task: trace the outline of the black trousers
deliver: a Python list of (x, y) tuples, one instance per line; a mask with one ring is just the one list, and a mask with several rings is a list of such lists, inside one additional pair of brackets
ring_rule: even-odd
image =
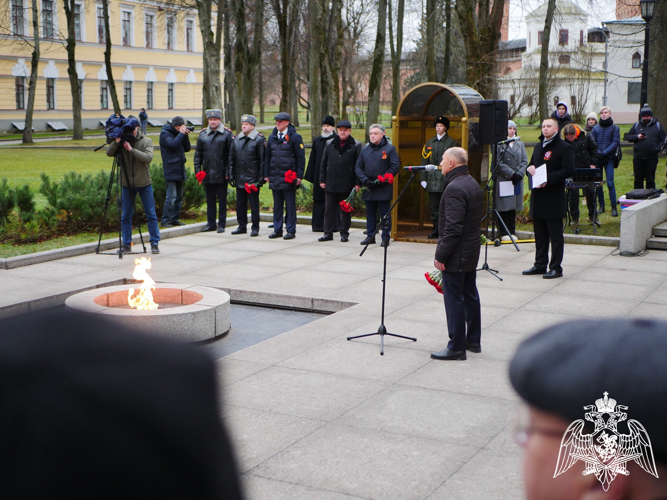
[[(365, 202), (366, 206), (367, 228), (367, 236), (376, 235), (376, 228), (379, 221), (377, 215), (378, 209), (380, 213), (380, 220), (388, 213), (391, 204), (391, 200), (370, 200)], [(382, 240), (390, 240), (391, 216), (388, 216), (388, 228), (385, 232), (385, 228), (382, 228)]]
[(472, 270), (466, 273), (442, 272), (443, 294), (446, 312), (449, 338), (448, 349), (456, 351), (465, 351), (466, 343), (475, 344), (481, 344), (481, 306), (478, 291), (476, 285), (476, 271)]
[(341, 236), (349, 236), (349, 231), (351, 224), (351, 213), (341, 210), (339, 203), (347, 198), (350, 193), (341, 193), (325, 192), (325, 210), (323, 226), (325, 235), (331, 235), (335, 232), (340, 231)]
[[(218, 227), (225, 228), (226, 224), (227, 198), (227, 190), (228, 184), (226, 183), (204, 183), (206, 197), (207, 209), (207, 219), (209, 227), (216, 227), (216, 215), (218, 219)], [(216, 208), (216, 202), (220, 206)]]
[[(578, 188), (569, 188), (567, 192), (569, 211), (572, 221), (578, 221), (580, 217), (580, 193)], [(592, 219), (595, 205), (595, 189), (591, 188), (584, 189), (586, 198), (586, 205), (588, 210), (588, 214)]]
[(325, 200), (314, 200), (313, 203), (312, 215), (311, 226), (313, 232), (320, 232), (324, 231), (325, 207)]
[(505, 230), (500, 222), (497, 225), (501, 236), (506, 235), (514, 235), (516, 231), (516, 210), (510, 210), (506, 211), (498, 212), (502, 220), (510, 233), (505, 232)]
[(297, 221), (296, 208), (296, 193), (294, 189), (290, 187), (288, 189), (282, 190), (273, 190), (274, 208), (273, 218), (274, 222), (274, 231), (279, 232), (283, 231), (283, 213), (286, 212), (286, 230), (290, 233), (296, 233), (296, 225)]
[(646, 184), (645, 188), (648, 189), (655, 188), (655, 175), (658, 162), (657, 155), (655, 158), (643, 159), (635, 157), (633, 159), (634, 181), (634, 189), (644, 189), (644, 179), (646, 180)]
[[(539, 269), (548, 269), (562, 272), (562, 263), (564, 251), (563, 219), (548, 219), (534, 218), (533, 220), (536, 250), (536, 253), (534, 266)], [(548, 259), (549, 245), (551, 242), (551, 261)]]
[(238, 229), (243, 230), (247, 230), (248, 217), (247, 213), (248, 205), (249, 203), (251, 210), (252, 230), (259, 230), (260, 215), (259, 212), (260, 208), (259, 201), (259, 194), (262, 188), (259, 188), (257, 192), (249, 193), (243, 188), (237, 188), (237, 201), (236, 205), (237, 209), (237, 220), (239, 225)]

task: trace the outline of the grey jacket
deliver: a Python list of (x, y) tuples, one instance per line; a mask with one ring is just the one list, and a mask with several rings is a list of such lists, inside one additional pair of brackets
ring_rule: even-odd
[(521, 211), (523, 207), (524, 179), (519, 182), (520, 193), (513, 196), (499, 197), (499, 182), (510, 181), (513, 174), (516, 173), (525, 178), (526, 171), (528, 164), (528, 159), (525, 147), (521, 141), (515, 141), (512, 148), (509, 144), (500, 147), (498, 151), (497, 176), (495, 185), (496, 205), (497, 210), (501, 212), (513, 210)]

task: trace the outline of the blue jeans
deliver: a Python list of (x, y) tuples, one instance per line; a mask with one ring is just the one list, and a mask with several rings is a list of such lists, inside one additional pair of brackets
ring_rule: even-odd
[(178, 221), (183, 201), (183, 181), (166, 181), (166, 197), (162, 217), (162, 222), (172, 223)]
[[(377, 212), (380, 211), (380, 218), (384, 217), (388, 212), (391, 204), (390, 200), (369, 200), (365, 202), (366, 206), (367, 230), (367, 236), (371, 236), (375, 237), (376, 233), (376, 228), (378, 223)], [(382, 240), (390, 240), (390, 229), (385, 230), (384, 226), (382, 229)], [(388, 228), (391, 228), (391, 215), (388, 218)], [(377, 229), (378, 233), (379, 229)]]
[(140, 122), (141, 130), (142, 134), (146, 135), (146, 127), (147, 121), (145, 120)]
[[(607, 187), (608, 187), (611, 207), (615, 208), (617, 204), (616, 192), (614, 182), (614, 160), (612, 156), (610, 159), (603, 158), (599, 160), (597, 166), (603, 170), (605, 174)], [(598, 202), (599, 209), (604, 209), (605, 205), (604, 194), (602, 186), (597, 190)]]
[(464, 273), (448, 272), (442, 272), (442, 287), (447, 319), (448, 332), (450, 340), (447, 348), (454, 351), (466, 351), (466, 343), (475, 344), (480, 344), (481, 338), (481, 309), (480, 300), (476, 285), (476, 270)]
[(148, 185), (143, 187), (136, 188), (122, 187), (122, 214), (121, 223), (123, 244), (130, 246), (132, 241), (132, 220), (136, 195), (138, 193), (141, 199), (147, 219), (148, 230), (151, 244), (158, 244), (160, 237), (152, 186)]

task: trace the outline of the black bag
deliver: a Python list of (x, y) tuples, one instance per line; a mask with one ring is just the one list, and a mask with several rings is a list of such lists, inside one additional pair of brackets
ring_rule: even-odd
[(653, 199), (658, 197), (665, 192), (661, 189), (657, 189), (652, 188), (648, 189), (636, 189), (626, 193), (626, 199), (641, 200)]
[(614, 168), (618, 168), (619, 165), (622, 159), (622, 149), (620, 145), (619, 145), (616, 150), (614, 154), (613, 160), (614, 162)]

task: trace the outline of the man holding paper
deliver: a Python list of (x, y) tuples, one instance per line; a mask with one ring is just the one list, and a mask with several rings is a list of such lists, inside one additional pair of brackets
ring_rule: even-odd
[[(566, 203), (565, 180), (574, 175), (574, 156), (572, 147), (560, 138), (557, 120), (547, 117), (542, 124), (542, 134), (539, 138), (541, 142), (536, 145), (527, 170), (531, 192), (530, 214), (533, 220), (536, 249), (535, 263), (532, 268), (523, 271), (522, 275), (533, 275), (542, 274), (544, 279), (558, 278), (563, 276), (561, 265), (564, 251), (563, 220), (566, 216)], [(551, 244), (551, 262), (548, 254), (550, 242)]]

